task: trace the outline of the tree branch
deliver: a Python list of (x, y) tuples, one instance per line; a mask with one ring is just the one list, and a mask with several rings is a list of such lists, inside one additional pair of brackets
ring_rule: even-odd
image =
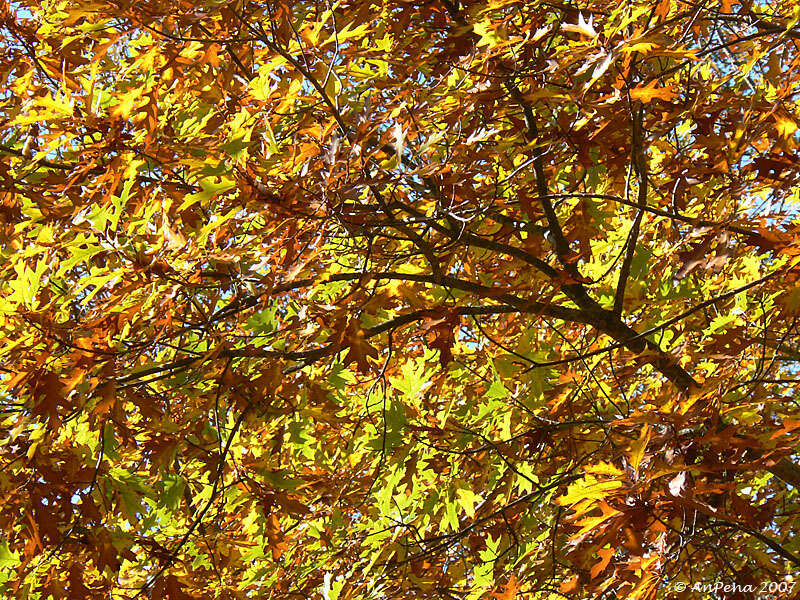
[(637, 101), (633, 116), (632, 155), (631, 160), (638, 177), (638, 202), (639, 208), (634, 218), (626, 243), (626, 254), (621, 267), (613, 305), (613, 313), (617, 318), (621, 317), (623, 308), (625, 291), (636, 249), (641, 221), (644, 213), (643, 206), (647, 205), (648, 181), (648, 168), (642, 145), (642, 130), (643, 110), (641, 102)]

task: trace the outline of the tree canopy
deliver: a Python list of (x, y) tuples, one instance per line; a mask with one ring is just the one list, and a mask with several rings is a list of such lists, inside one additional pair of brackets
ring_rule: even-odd
[(95, 0), (13, 0), (0, 4), (0, 581), (2, 597), (22, 599), (398, 599), (713, 598), (713, 592), (676, 587), (718, 581), (790, 584), (800, 565), (800, 412), (796, 393), (800, 379), (800, 106), (800, 3), (788, 1), (594, 0), (582, 3), (529, 0)]

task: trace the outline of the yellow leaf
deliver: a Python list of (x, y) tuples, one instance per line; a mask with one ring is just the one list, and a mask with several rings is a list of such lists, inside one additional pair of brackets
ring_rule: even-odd
[(776, 128), (780, 137), (784, 139), (787, 139), (794, 134), (798, 127), (797, 123), (790, 117), (774, 114), (773, 117), (776, 122)]
[(37, 102), (37, 104), (53, 111), (57, 114), (68, 116), (73, 115), (73, 107), (72, 103), (67, 101), (67, 98), (55, 97), (52, 96), (48, 93)]
[(495, 30), (493, 29), (491, 21), (488, 19), (483, 20), (485, 21), (475, 23), (473, 26), (474, 33), (481, 38), (477, 45), (480, 46), (486, 46), (493, 47), (497, 45), (500, 41)]
[(272, 81), (268, 72), (259, 71), (259, 75), (250, 81), (250, 85), (252, 97), (260, 101), (268, 101), (271, 93), (271, 89)]
[(625, 47), (621, 50), (626, 53), (631, 53), (638, 52), (643, 54), (647, 54), (654, 49), (659, 47), (659, 45), (655, 43), (651, 42), (639, 42)]
[(587, 517), (574, 524), (582, 528), (576, 533), (569, 539), (576, 539), (581, 537), (607, 520), (620, 513), (620, 511), (611, 507), (608, 503), (602, 501), (598, 504), (602, 512), (601, 516)]
[(631, 446), (631, 450), (628, 454), (631, 465), (637, 475), (638, 475), (639, 467), (643, 459), (647, 445), (650, 439), (651, 433), (649, 425), (645, 424), (642, 428), (639, 439), (634, 442)]
[(469, 518), (474, 518), (475, 514), (475, 505), (482, 500), (481, 498), (471, 490), (467, 489), (458, 489), (456, 492), (458, 505), (462, 508)]
[(120, 97), (120, 102), (116, 105), (112, 111), (111, 115), (124, 119), (128, 119), (133, 109), (136, 102), (142, 95), (143, 87), (131, 89)]
[(649, 102), (655, 98), (666, 101), (670, 101), (677, 96), (677, 93), (671, 85), (660, 87), (656, 87), (658, 81), (654, 80), (649, 83), (649, 84), (632, 89), (630, 92), (631, 99), (635, 100), (639, 100), (644, 103)]
[(587, 474), (584, 478), (573, 483), (569, 486), (566, 494), (556, 499), (556, 503), (562, 506), (572, 505), (578, 502), (593, 499), (602, 499), (608, 496), (610, 492), (620, 488), (623, 484), (618, 480), (601, 481), (591, 475)]
[(605, 475), (615, 477), (622, 475), (624, 471), (609, 463), (601, 462), (597, 464), (587, 466), (584, 472), (600, 475)]
[(327, 79), (324, 83), (324, 89), (327, 96), (337, 107), (339, 95), (342, 89), (342, 84), (340, 79), (334, 71), (330, 71)]

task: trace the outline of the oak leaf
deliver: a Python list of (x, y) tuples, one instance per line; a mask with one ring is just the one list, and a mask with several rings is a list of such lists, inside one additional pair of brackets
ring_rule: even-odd
[(366, 341), (366, 334), (362, 327), (359, 319), (352, 319), (347, 325), (344, 335), (344, 346), (349, 349), (343, 360), (345, 366), (355, 361), (360, 372), (366, 372), (370, 370), (370, 365), (367, 358), (377, 358), (380, 352)]
[(678, 95), (673, 86), (671, 85), (661, 87), (657, 87), (658, 81), (654, 80), (645, 85), (637, 87), (630, 90), (631, 99), (640, 101), (644, 103), (648, 103), (655, 99), (662, 100), (668, 102), (672, 100)]

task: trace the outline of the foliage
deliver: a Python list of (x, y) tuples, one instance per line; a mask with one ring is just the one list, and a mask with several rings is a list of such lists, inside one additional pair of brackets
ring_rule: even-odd
[(35, 599), (375, 598), (611, 598), (700, 597), (673, 584), (730, 579), (746, 585), (783, 579), (800, 566), (797, 372), (800, 368), (800, 205), (798, 147), (800, 66), (797, 2), (637, 0), (577, 4), (520, 0), (136, 1), (21, 0), (2, 4), (0, 46), (0, 242), (0, 470), (0, 594)]

